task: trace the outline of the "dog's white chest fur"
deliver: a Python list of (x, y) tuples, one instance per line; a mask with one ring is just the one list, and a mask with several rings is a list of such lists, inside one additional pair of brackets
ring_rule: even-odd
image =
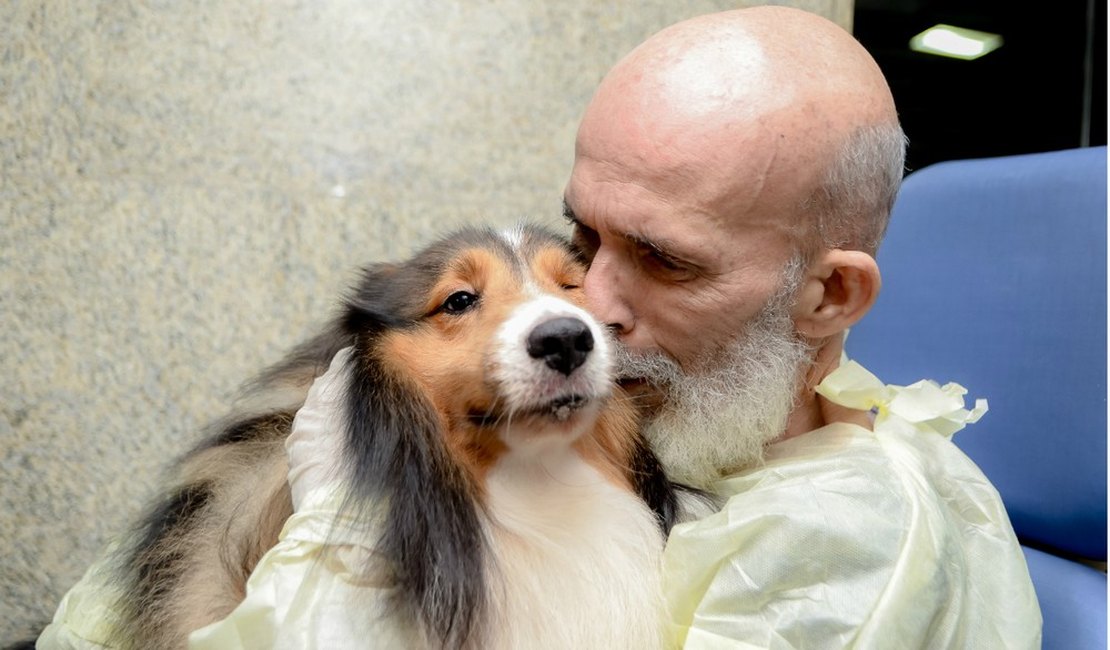
[[(609, 483), (598, 472), (569, 449), (554, 449), (540, 459), (506, 456), (487, 476), (490, 550), (494, 565), (488, 568), (491, 601), (489, 643), (491, 648), (624, 648), (649, 649), (662, 647), (663, 610), (659, 577), (663, 538), (653, 514), (636, 496)], [(499, 622), (512, 622), (504, 628)]]

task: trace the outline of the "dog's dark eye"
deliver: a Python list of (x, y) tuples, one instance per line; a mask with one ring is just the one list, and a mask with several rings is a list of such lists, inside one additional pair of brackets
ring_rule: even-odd
[(562, 284), (561, 289), (568, 291), (580, 289), (581, 287), (576, 284)]
[(459, 314), (464, 312), (476, 304), (478, 300), (478, 296), (472, 293), (465, 291), (458, 291), (453, 293), (445, 300), (440, 309), (447, 314)]

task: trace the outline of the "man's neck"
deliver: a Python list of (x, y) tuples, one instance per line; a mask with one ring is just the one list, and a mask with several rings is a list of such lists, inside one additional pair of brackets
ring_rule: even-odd
[(824, 378), (839, 366), (844, 346), (844, 334), (840, 333), (822, 342), (818, 348), (815, 358), (801, 385), (795, 407), (788, 419), (785, 431), (779, 440), (795, 437), (815, 430), (835, 422), (848, 422), (870, 429), (872, 422), (869, 413), (852, 409), (835, 404), (818, 395), (815, 390)]

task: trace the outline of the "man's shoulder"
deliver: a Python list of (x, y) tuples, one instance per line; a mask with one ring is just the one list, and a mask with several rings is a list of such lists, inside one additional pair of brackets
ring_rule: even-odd
[[(962, 486), (949, 486), (929, 456), (930, 450), (897, 440), (882, 440), (882, 436), (854, 425), (829, 427), (774, 445), (763, 464), (722, 480), (715, 487), (722, 504), (721, 509), (708, 517), (676, 527), (668, 542), (668, 554), (673, 558), (683, 555), (702, 563), (763, 565), (770, 576), (780, 571), (796, 571), (799, 557), (827, 570), (834, 566), (842, 574), (868, 575), (880, 582), (911, 546), (923, 571), (930, 560), (953, 557), (966, 542), (965, 512), (994, 508), (996, 497), (966, 491)], [(1008, 522), (1000, 508), (996, 511), (999, 537), (1007, 537)], [(930, 551), (918, 547), (923, 543), (933, 546)]]
[(675, 627), (691, 641), (707, 631), (719, 638), (752, 640), (760, 648), (763, 640), (779, 636), (803, 644), (815, 621), (822, 621), (820, 634), (829, 639), (847, 639), (866, 620), (889, 585), (903, 552), (907, 525), (912, 519), (913, 505), (884, 464), (882, 450), (865, 439), (827, 434), (772, 451), (764, 464), (732, 476), (716, 485), (724, 502), (720, 511), (698, 521), (678, 526), (671, 533), (664, 554), (665, 591)]
[[(961, 584), (972, 569), (969, 557), (987, 549), (1001, 549), (1020, 560), (1020, 551), (999, 497), (982, 474), (947, 438), (933, 434), (921, 438), (883, 431), (877, 433), (852, 425), (826, 427), (773, 446), (765, 463), (720, 481), (716, 487), (723, 504), (717, 513), (675, 528), (667, 543), (667, 560), (698, 564), (707, 575), (738, 566), (751, 575), (762, 574), (763, 585), (773, 584), (775, 576), (805, 576), (818, 582), (836, 575), (844, 584), (862, 581), (875, 587), (884, 584), (910, 557), (917, 573), (934, 576), (925, 582), (952, 580)], [(799, 570), (805, 566), (814, 567), (814, 575)]]
[(813, 510), (823, 513), (821, 520), (829, 522), (829, 516), (840, 511), (836, 506), (845, 506), (857, 513), (877, 508), (887, 516), (902, 509), (901, 505), (915, 496), (904, 488), (905, 477), (896, 471), (888, 450), (873, 433), (854, 425), (834, 425), (777, 443), (769, 448), (762, 464), (722, 480), (715, 486), (717, 494), (731, 507), (750, 508), (758, 507), (762, 512)]
[(805, 558), (815, 567), (832, 562), (842, 570), (872, 572), (895, 561), (905, 533), (918, 507), (892, 470), (882, 448), (868, 436), (845, 430), (817, 431), (775, 446), (762, 464), (717, 482), (714, 489), (723, 502), (719, 512), (675, 528), (669, 539), (667, 553), (672, 562), (682, 556), (704, 567), (716, 564), (729, 565), (741, 558), (748, 569), (758, 566), (765, 578), (782, 570), (797, 573), (798, 559)]
[(997, 493), (975, 464), (947, 438), (934, 433), (893, 429), (874, 432), (854, 424), (837, 423), (769, 446), (763, 463), (723, 479), (715, 485), (715, 491), (722, 501), (774, 510), (783, 507), (795, 512), (800, 508), (826, 509), (830, 501), (851, 503), (858, 509), (879, 508), (889, 515), (906, 510), (906, 516), (921, 516), (923, 508), (948, 509), (956, 501), (968, 499), (1001, 506)]
[[(971, 481), (973, 467), (947, 439), (933, 433), (924, 439), (892, 433), (832, 427), (774, 445), (763, 465), (732, 476), (718, 484), (725, 504), (717, 514), (674, 528), (664, 553), (665, 587), (676, 629), (701, 635), (703, 626), (716, 637), (740, 639), (779, 638), (798, 640), (800, 648), (813, 639), (815, 621), (820, 621), (821, 635), (842, 648), (850, 638), (867, 648), (897, 629), (937, 647), (1002, 647), (991, 640), (998, 611), (994, 603), (1007, 599), (1034, 614), (1036, 607), (1021, 552), (995, 493)], [(971, 645), (957, 641), (962, 635), (974, 641)]]

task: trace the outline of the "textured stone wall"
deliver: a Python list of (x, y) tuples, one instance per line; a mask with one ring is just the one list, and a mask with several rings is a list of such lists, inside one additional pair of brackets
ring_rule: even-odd
[[(577, 119), (607, 67), (646, 36), (684, 17), (742, 5), (719, 0), (567, 2), (445, 0), (27, 1), (0, 2), (0, 634), (1, 643), (49, 619), (57, 600), (147, 499), (168, 462), (196, 440), (201, 425), (226, 408), (238, 385), (325, 320), (359, 263), (402, 256), (452, 225), (481, 221), (504, 225), (526, 216), (557, 226), (562, 186), (570, 167)], [(851, 0), (801, 0), (790, 3), (850, 24)]]

